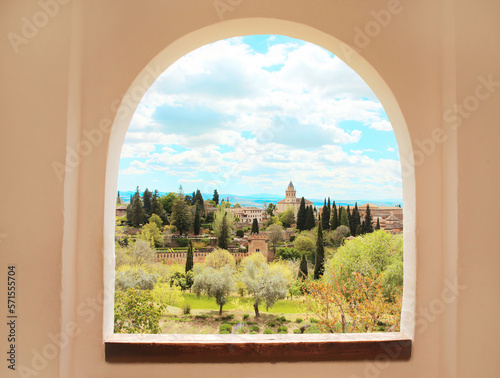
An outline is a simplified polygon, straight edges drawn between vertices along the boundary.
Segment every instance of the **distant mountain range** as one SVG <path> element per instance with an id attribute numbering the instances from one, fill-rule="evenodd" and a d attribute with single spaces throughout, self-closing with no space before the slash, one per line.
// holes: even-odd
<path id="1" fill-rule="evenodd" d="M 238 203 L 244 206 L 251 206 L 261 208 L 264 202 L 275 203 L 280 200 L 284 199 L 284 195 L 280 195 L 264 193 L 259 194 L 244 195 L 224 194 L 219 194 L 219 199 L 229 200 L 232 205 Z M 357 201 L 358 206 L 369 202 L 370 203 L 379 206 L 392 206 L 398 204 L 402 204 L 402 199 L 371 200 L 335 200 L 336 204 L 345 206 L 349 205 L 353 207 Z M 120 191 L 120 196 L 125 202 L 129 202 L 131 197 L 136 191 Z M 324 199 L 316 199 L 306 198 L 313 202 L 314 206 L 319 207 L 323 206 Z M 213 194 L 206 194 L 202 193 L 202 195 L 205 200 L 213 198 Z M 167 192 L 159 192 L 162 196 L 167 194 Z M 186 193 L 184 194 L 188 195 L 191 193 Z"/>

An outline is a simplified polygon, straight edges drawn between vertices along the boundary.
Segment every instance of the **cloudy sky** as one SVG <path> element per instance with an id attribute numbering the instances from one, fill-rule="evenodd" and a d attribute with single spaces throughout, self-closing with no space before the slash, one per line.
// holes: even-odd
<path id="1" fill-rule="evenodd" d="M 289 181 L 293 180 L 299 197 L 365 200 L 402 199 L 400 164 L 397 142 L 384 110 L 373 92 L 359 76 L 337 57 L 316 45 L 282 36 L 261 35 L 222 40 L 200 48 L 181 58 L 159 77 L 143 98 L 131 122 L 121 154 L 118 190 L 134 190 L 136 186 L 164 192 L 177 190 L 181 184 L 187 194 L 198 188 L 204 193 L 212 193 L 215 188 L 220 193 L 242 195 L 264 193 L 283 194 Z"/>

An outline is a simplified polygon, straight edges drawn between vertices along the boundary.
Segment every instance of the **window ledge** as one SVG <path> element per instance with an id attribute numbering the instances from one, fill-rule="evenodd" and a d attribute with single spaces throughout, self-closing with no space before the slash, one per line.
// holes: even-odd
<path id="1" fill-rule="evenodd" d="M 112 334 L 105 341 L 105 358 L 107 362 L 128 363 L 140 362 L 163 363 L 175 362 L 202 363 L 241 362 L 318 361 L 375 360 L 409 360 L 411 356 L 412 340 L 401 332 L 395 333 L 345 334 L 255 335 L 200 335 Z"/>

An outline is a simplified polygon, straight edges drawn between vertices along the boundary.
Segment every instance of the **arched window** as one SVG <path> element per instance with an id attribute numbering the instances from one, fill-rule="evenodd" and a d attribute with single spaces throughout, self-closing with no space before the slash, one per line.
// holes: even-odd
<path id="1" fill-rule="evenodd" d="M 307 349 L 302 346 L 296 348 L 291 346 L 296 340 L 293 335 L 283 338 L 280 342 L 265 340 L 250 340 L 245 343 L 232 344 L 235 351 L 233 357 L 237 360 L 252 359 L 248 355 L 249 351 L 254 349 L 257 345 L 264 345 L 267 354 L 275 356 L 269 360 L 286 360 L 292 357 L 308 359 L 339 359 L 352 358 L 357 359 L 374 358 L 385 350 L 399 353 L 398 358 L 408 358 L 411 350 L 411 337 L 413 333 L 413 327 L 408 310 L 412 313 L 412 302 L 414 283 L 407 284 L 414 274 L 406 278 L 405 287 L 406 302 L 403 309 L 402 331 L 396 334 L 348 335 L 344 336 L 332 335 L 326 337 L 309 335 L 310 339 L 299 340 L 309 344 Z M 396 103 L 388 89 L 384 87 L 383 82 L 370 67 L 364 62 L 360 66 L 364 67 L 369 74 L 374 75 L 371 80 L 384 90 L 383 99 L 390 105 L 389 118 L 394 118 L 397 125 L 396 129 L 403 165 L 407 162 L 411 162 L 411 155 L 410 144 L 404 129 L 404 124 Z M 133 336 L 111 335 L 106 342 L 107 359 L 111 361 L 120 361 L 120 353 L 139 355 L 136 360 L 144 360 L 144 355 L 139 352 L 141 345 L 136 343 Z M 161 342 L 155 345 L 154 352 L 147 358 L 165 362 L 170 358 L 164 354 L 169 351 L 179 350 L 180 345 L 185 342 L 192 343 L 192 339 L 184 337 L 168 340 L 168 334 Z M 201 338 L 194 348 L 197 357 L 203 352 L 207 358 L 222 358 L 227 355 L 220 343 L 227 343 L 227 339 L 215 343 Z M 406 196 L 404 206 L 405 218 L 409 209 L 410 222 L 405 222 L 405 233 L 412 233 L 413 206 L 412 197 Z M 412 269 L 412 261 L 414 250 L 412 243 L 405 243 L 405 259 L 406 269 L 405 274 Z M 413 172 L 403 173 L 403 189 L 408 193 L 413 193 Z M 114 127 L 119 128 L 117 132 L 123 136 L 125 131 L 125 120 L 116 119 Z M 351 130 L 337 137 L 356 138 L 355 130 Z M 381 119 L 375 128 L 386 128 L 388 123 Z M 369 349 L 359 350 L 360 345 L 366 345 L 371 342 Z M 332 44 L 331 50 L 339 50 L 341 45 Z M 139 165 L 132 165 L 124 169 L 139 169 Z M 114 161 L 115 170 L 117 155 L 109 157 Z M 336 357 L 331 354 L 332 349 L 338 352 Z M 347 352 L 347 348 L 354 348 L 354 353 Z M 292 196 L 291 192 L 286 192 L 286 197 Z M 286 354 L 286 350 L 290 351 L 292 347 L 292 353 Z M 274 137 L 287 137 L 281 134 Z M 108 200 L 111 193 L 108 189 Z M 322 76 L 317 80 L 325 80 Z M 410 261 L 406 261 L 408 255 Z M 161 61 L 161 57 L 156 58 Z"/>

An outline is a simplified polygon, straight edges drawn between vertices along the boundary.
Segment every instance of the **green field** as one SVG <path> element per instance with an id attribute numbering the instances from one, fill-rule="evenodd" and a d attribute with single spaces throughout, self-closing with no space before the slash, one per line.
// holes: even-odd
<path id="1" fill-rule="evenodd" d="M 286 299 L 277 301 L 272 308 L 266 309 L 265 303 L 261 303 L 258 309 L 262 312 L 267 312 L 275 314 L 281 313 L 282 314 L 293 314 L 308 313 L 307 308 L 303 303 L 301 298 L 292 300 Z M 183 293 L 184 301 L 189 304 L 193 310 L 219 310 L 219 307 L 216 303 L 214 298 L 203 296 L 198 297 L 192 293 Z M 223 306 L 223 311 L 235 310 L 244 311 L 253 311 L 253 306 L 254 300 L 250 297 L 239 297 L 231 296 L 229 299 L 227 304 Z"/>

